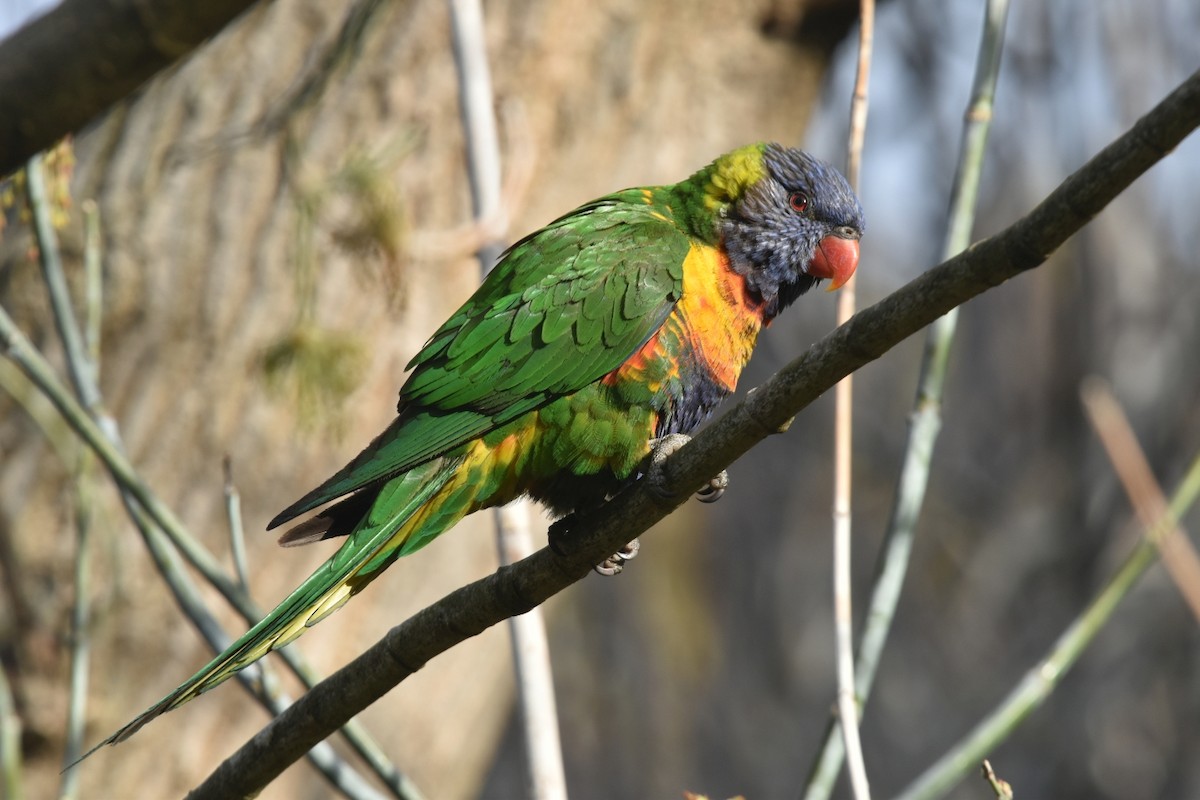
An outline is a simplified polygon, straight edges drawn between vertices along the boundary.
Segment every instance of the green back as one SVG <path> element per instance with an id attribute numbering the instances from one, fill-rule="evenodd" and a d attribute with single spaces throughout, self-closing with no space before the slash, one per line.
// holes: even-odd
<path id="1" fill-rule="evenodd" d="M 673 186 L 650 190 L 632 189 L 591 202 L 519 241 L 509 249 L 473 296 L 438 330 L 408 365 L 412 372 L 401 390 L 398 418 L 351 463 L 271 521 L 274 526 L 336 498 L 381 481 L 448 452 L 559 397 L 569 395 L 616 369 L 658 330 L 682 295 L 683 265 L 692 240 L 676 223 L 671 208 Z"/>

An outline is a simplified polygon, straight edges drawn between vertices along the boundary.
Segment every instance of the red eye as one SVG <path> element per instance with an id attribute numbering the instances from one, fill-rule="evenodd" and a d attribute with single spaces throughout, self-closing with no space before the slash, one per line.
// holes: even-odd
<path id="1" fill-rule="evenodd" d="M 803 213 L 807 210 L 809 203 L 809 199 L 807 195 L 801 192 L 794 192 L 789 197 L 789 204 L 793 211 L 799 213 Z"/>

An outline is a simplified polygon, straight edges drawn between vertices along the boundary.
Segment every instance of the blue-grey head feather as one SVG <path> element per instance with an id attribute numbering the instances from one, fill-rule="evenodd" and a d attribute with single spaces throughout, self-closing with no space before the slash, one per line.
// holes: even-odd
<path id="1" fill-rule="evenodd" d="M 830 234 L 855 239 L 861 236 L 865 225 L 861 205 L 845 178 L 832 166 L 800 150 L 769 143 L 764 149 L 765 177 L 747 189 L 739 200 L 729 206 L 721 223 L 722 239 L 733 269 L 744 276 L 748 287 L 764 305 L 764 315 L 772 317 L 819 281 L 807 271 L 821 240 Z M 793 200 L 801 195 L 806 202 L 803 212 L 793 208 Z"/>

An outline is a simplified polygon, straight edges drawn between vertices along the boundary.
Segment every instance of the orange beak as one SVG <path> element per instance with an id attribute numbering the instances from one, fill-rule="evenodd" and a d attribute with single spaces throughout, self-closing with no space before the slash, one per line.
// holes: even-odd
<path id="1" fill-rule="evenodd" d="M 831 234 L 822 239 L 807 271 L 813 277 L 832 281 L 826 291 L 834 291 L 844 285 L 854 273 L 857 267 L 860 249 L 858 240 Z"/>

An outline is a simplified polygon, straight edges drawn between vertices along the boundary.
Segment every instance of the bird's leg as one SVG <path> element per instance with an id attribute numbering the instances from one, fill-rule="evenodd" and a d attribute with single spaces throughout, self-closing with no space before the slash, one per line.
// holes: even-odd
<path id="1" fill-rule="evenodd" d="M 650 451 L 643 472 L 651 490 L 663 497 L 669 497 L 673 494 L 665 488 L 666 477 L 664 470 L 665 459 L 690 441 L 691 437 L 685 434 L 676 433 L 650 440 Z M 639 539 L 634 539 L 618 552 L 593 568 L 598 574 L 609 576 L 621 573 L 625 563 L 637 556 L 640 549 Z M 719 500 L 728 486 L 728 471 L 722 470 L 719 474 L 710 480 L 706 486 L 696 493 L 696 497 L 703 502 L 710 503 Z"/>
<path id="2" fill-rule="evenodd" d="M 644 470 L 644 475 L 651 490 L 661 497 L 668 498 L 674 494 L 666 489 L 665 461 L 671 455 L 676 452 L 691 440 L 690 435 L 674 433 L 666 436 L 650 440 L 651 451 L 647 458 Z M 729 481 L 727 470 L 722 470 L 695 494 L 696 498 L 702 502 L 711 503 L 720 499 L 728 487 Z"/>

